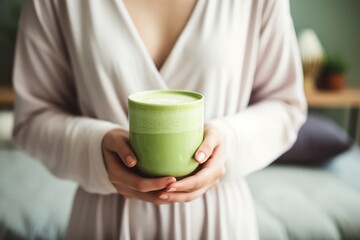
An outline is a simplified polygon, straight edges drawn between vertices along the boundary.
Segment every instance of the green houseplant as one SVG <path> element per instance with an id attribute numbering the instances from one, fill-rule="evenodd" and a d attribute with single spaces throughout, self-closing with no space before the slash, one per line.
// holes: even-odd
<path id="1" fill-rule="evenodd" d="M 345 74 L 347 70 L 347 65 L 343 59 L 341 57 L 337 56 L 327 56 L 324 60 L 321 67 L 318 75 L 316 79 L 316 87 L 321 90 L 340 90 L 344 88 L 346 80 L 346 78 Z"/>

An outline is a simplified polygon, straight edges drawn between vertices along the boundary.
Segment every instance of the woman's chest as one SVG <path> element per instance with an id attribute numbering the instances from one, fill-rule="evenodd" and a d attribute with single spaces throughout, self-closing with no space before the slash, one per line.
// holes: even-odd
<path id="1" fill-rule="evenodd" d="M 128 20 L 129 26 L 133 28 L 140 42 L 144 45 L 145 49 L 149 54 L 158 69 L 161 69 L 161 67 L 170 53 L 180 35 L 186 27 L 191 17 L 196 4 L 198 0 L 189 0 L 185 1 L 181 0 L 175 0 L 171 1 L 163 0 L 151 0 L 147 1 L 137 0 L 124 0 L 122 5 L 124 11 L 123 12 L 129 16 Z"/>
<path id="2" fill-rule="evenodd" d="M 70 54 L 71 61 L 75 64 L 78 78 L 84 79 L 95 78 L 104 80 L 104 77 L 111 81 L 126 81 L 141 78 L 164 80 L 168 76 L 179 78 L 191 74 L 202 76 L 212 73 L 224 73 L 235 76 L 239 79 L 244 62 L 255 62 L 260 27 L 253 8 L 252 1 L 219 1 L 199 0 L 191 11 L 190 7 L 187 12 L 191 16 L 184 16 L 181 24 L 176 27 L 179 35 L 175 38 L 166 38 L 166 31 L 159 36 L 153 31 L 141 33 L 135 24 L 136 20 L 131 17 L 127 8 L 123 2 L 115 1 L 89 1 L 82 3 L 77 11 L 68 11 L 69 24 L 67 38 L 67 42 L 73 50 Z M 152 48 L 150 43 L 146 43 L 145 38 L 154 39 L 155 43 Z M 161 49 L 162 44 L 172 46 L 167 49 Z M 181 81 L 185 79 L 177 79 Z"/>

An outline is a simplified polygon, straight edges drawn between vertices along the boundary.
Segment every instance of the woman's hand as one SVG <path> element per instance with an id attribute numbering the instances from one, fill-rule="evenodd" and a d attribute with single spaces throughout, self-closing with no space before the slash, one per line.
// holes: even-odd
<path id="1" fill-rule="evenodd" d="M 195 154 L 195 159 L 202 165 L 200 170 L 194 175 L 170 184 L 166 189 L 159 192 L 158 197 L 167 202 L 189 202 L 201 196 L 208 190 L 219 183 L 220 180 L 225 174 L 224 148 L 221 133 L 214 127 L 210 125 L 205 125 L 204 132 L 204 141 L 199 147 Z"/>
<path id="2" fill-rule="evenodd" d="M 164 189 L 169 186 L 169 184 L 176 182 L 175 177 L 149 178 L 144 178 L 132 172 L 129 168 L 134 167 L 137 162 L 135 155 L 129 145 L 129 136 L 127 131 L 120 129 L 116 129 L 108 132 L 104 137 L 102 143 L 102 151 L 106 168 L 107 170 L 109 179 L 117 190 L 117 192 L 127 198 L 133 198 L 158 204 L 169 203 L 158 197 L 159 190 Z"/>

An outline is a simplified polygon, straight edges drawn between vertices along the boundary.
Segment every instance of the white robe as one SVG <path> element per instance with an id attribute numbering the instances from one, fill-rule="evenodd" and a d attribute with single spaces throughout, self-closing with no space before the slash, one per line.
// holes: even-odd
<path id="1" fill-rule="evenodd" d="M 306 114 L 306 102 L 304 97 L 302 71 L 288 1 L 284 0 L 198 0 L 186 25 L 161 69 L 157 69 L 121 0 L 89 0 L 85 1 L 63 0 L 26 0 L 24 4 L 19 29 L 14 72 L 14 84 L 16 92 L 16 115 L 14 135 L 18 143 L 28 152 L 40 160 L 58 177 L 77 181 L 80 186 L 77 192 L 67 235 L 70 239 L 257 239 L 258 235 L 252 200 L 244 177 L 266 166 L 292 145 Z M 205 120 L 214 124 L 221 130 L 225 139 L 227 173 L 219 185 L 192 202 L 157 206 L 143 201 L 126 199 L 116 193 L 115 189 L 108 179 L 101 152 L 101 142 L 105 133 L 114 128 L 128 129 L 127 98 L 129 94 L 148 89 L 181 89 L 197 91 L 205 95 Z"/>

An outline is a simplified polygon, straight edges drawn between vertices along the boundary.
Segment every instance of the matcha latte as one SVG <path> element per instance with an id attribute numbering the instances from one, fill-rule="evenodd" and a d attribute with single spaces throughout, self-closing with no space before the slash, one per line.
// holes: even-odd
<path id="1" fill-rule="evenodd" d="M 162 176 L 170 176 L 181 177 L 189 174 L 197 168 L 198 164 L 194 159 L 194 154 L 203 139 L 204 109 L 204 98 L 201 94 L 193 92 L 172 90 L 156 90 L 152 91 L 141 92 L 130 95 L 128 99 L 129 109 L 130 137 L 130 143 L 138 159 L 137 167 L 140 171 L 149 176 L 159 177 Z"/>

